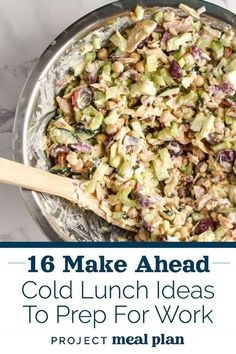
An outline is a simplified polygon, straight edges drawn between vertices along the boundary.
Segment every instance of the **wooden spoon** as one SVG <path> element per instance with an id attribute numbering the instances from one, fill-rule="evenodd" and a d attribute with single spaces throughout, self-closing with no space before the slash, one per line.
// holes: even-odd
<path id="1" fill-rule="evenodd" d="M 136 231 L 137 228 L 126 225 L 124 221 L 120 221 L 107 216 L 105 212 L 100 207 L 99 202 L 94 195 L 85 193 L 84 188 L 84 181 L 72 179 L 52 174 L 34 167 L 27 166 L 20 163 L 14 162 L 0 157 L 0 182 L 13 185 L 34 191 L 46 193 L 64 198 L 76 204 L 85 209 L 90 210 L 107 221 L 108 222 L 125 229 L 132 231 Z"/>

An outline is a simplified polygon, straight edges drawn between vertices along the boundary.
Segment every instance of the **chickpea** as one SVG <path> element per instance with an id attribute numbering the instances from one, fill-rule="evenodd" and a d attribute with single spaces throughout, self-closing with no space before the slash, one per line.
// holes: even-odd
<path id="1" fill-rule="evenodd" d="M 143 73 L 145 69 L 144 61 L 139 61 L 137 64 L 136 62 L 135 69 L 136 70 L 140 73 Z"/>
<path id="2" fill-rule="evenodd" d="M 188 66 L 192 66 L 195 62 L 194 57 L 193 58 L 192 54 L 188 53 L 184 55 L 184 57 L 185 61 Z"/>
<path id="3" fill-rule="evenodd" d="M 114 210 L 116 212 L 121 212 L 122 210 L 122 205 L 119 201 L 119 203 L 115 205 Z"/>
<path id="4" fill-rule="evenodd" d="M 194 84 L 198 87 L 199 87 L 203 86 L 204 82 L 204 80 L 202 76 L 201 75 L 197 75 L 194 81 Z"/>
<path id="5" fill-rule="evenodd" d="M 116 125 L 114 124 L 108 124 L 106 128 L 106 133 L 110 135 L 111 135 L 116 133 L 118 129 Z"/>
<path id="6" fill-rule="evenodd" d="M 105 48 L 101 48 L 98 52 L 98 53 L 97 55 L 100 60 L 106 60 L 108 57 L 108 50 Z"/>
<path id="7" fill-rule="evenodd" d="M 120 74 L 124 71 L 124 67 L 123 63 L 119 62 L 120 61 L 115 61 L 112 65 L 112 69 L 115 73 Z"/>
<path id="8" fill-rule="evenodd" d="M 141 57 L 141 55 L 139 53 L 135 52 L 134 52 L 130 55 L 130 59 L 131 58 L 133 63 L 135 64 L 139 62 Z"/>
<path id="9" fill-rule="evenodd" d="M 128 213 L 127 213 L 129 218 L 134 219 L 138 216 L 138 212 L 136 208 L 135 207 L 131 207 L 128 211 Z"/>
<path id="10" fill-rule="evenodd" d="M 106 141 L 107 137 L 108 136 L 104 133 L 98 133 L 96 136 L 96 141 L 100 144 L 104 143 Z"/>
<path id="11" fill-rule="evenodd" d="M 109 110 L 113 110 L 115 108 L 116 104 L 116 102 L 110 100 L 106 102 L 106 108 Z"/>

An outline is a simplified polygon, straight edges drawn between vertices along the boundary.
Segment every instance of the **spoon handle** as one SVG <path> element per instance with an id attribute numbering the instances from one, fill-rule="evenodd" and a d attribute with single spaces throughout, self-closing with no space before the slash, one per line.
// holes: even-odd
<path id="1" fill-rule="evenodd" d="M 112 218 L 106 214 L 100 206 L 99 202 L 94 195 L 86 193 L 83 189 L 83 181 L 75 180 L 65 177 L 58 176 L 34 167 L 27 166 L 19 163 L 2 158 L 0 158 L 0 182 L 39 192 L 47 193 L 53 195 L 61 197 L 78 204 L 82 208 L 93 211 L 94 213 L 113 224 L 131 231 L 135 231 L 135 227 L 131 227 L 120 221 Z"/>
<path id="2" fill-rule="evenodd" d="M 28 166 L 12 161 L 0 157 L 0 182 L 24 188 L 39 192 L 48 193 L 57 196 L 63 197 L 70 200 L 73 200 L 74 187 L 72 181 L 68 178 L 64 178 L 36 168 Z"/>

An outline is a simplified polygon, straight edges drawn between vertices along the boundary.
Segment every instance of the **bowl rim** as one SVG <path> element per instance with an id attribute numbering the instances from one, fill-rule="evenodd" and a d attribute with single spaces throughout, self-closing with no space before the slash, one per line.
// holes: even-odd
<path id="1" fill-rule="evenodd" d="M 81 39 L 87 33 L 97 27 L 110 18 L 120 15 L 133 9 L 139 4 L 142 6 L 150 8 L 157 7 L 168 7 L 177 8 L 181 2 L 196 9 L 205 6 L 207 15 L 234 26 L 236 25 L 236 15 L 230 11 L 215 4 L 199 0 L 185 0 L 181 1 L 175 0 L 169 0 L 167 5 L 167 0 L 144 0 L 140 1 L 134 0 L 119 0 L 103 6 L 93 11 L 78 19 L 56 37 L 53 41 L 44 51 L 37 61 L 30 74 L 21 92 L 16 110 L 13 128 L 13 157 L 15 161 L 28 165 L 29 161 L 26 150 L 27 132 L 27 123 L 29 122 L 32 111 L 32 103 L 36 101 L 37 85 L 38 81 L 42 74 L 47 72 L 51 66 L 76 37 L 81 33 Z M 74 241 L 70 239 L 66 240 L 61 238 L 47 218 L 44 212 L 40 207 L 40 203 L 38 193 L 31 191 L 21 189 L 22 196 L 31 216 L 48 240 L 59 242 Z"/>

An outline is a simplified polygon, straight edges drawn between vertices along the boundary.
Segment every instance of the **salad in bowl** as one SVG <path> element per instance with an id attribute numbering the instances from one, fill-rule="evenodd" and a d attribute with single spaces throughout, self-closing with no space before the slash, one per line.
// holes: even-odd
<path id="1" fill-rule="evenodd" d="M 177 12 L 172 9 L 159 9 L 151 14 L 139 5 L 130 14 L 132 25 L 114 33 L 104 45 L 95 35 L 90 43 L 83 48 L 82 60 L 69 68 L 55 101 L 57 108 L 56 113 L 47 126 L 45 150 L 51 162 L 50 172 L 60 175 L 83 180 L 85 191 L 95 195 L 107 216 L 117 219 L 121 227 L 128 225 L 137 229 L 136 241 L 180 241 L 185 242 L 208 241 L 236 241 L 236 51 L 236 37 L 233 29 L 219 30 L 203 19 L 204 7 L 196 10 L 182 4 Z"/>

